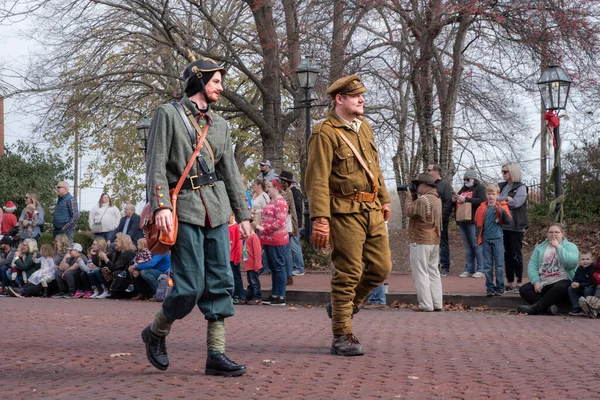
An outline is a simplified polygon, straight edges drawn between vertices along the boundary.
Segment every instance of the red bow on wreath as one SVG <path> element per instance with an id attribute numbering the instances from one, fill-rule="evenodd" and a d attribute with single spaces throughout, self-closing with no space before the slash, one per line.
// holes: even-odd
<path id="1" fill-rule="evenodd" d="M 554 133 L 554 128 L 555 128 L 559 127 L 560 123 L 560 121 L 559 117 L 555 113 L 551 111 L 547 111 L 544 115 L 543 119 L 546 121 L 547 129 L 551 136 L 552 136 L 553 142 L 553 147 L 557 149 L 557 145 Z"/>

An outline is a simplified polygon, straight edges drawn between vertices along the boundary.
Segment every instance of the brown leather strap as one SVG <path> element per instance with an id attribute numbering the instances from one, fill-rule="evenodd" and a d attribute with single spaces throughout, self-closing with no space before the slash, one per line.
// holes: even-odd
<path id="1" fill-rule="evenodd" d="M 349 195 L 339 194 L 341 193 L 329 192 L 332 196 L 344 198 L 359 202 L 370 202 L 374 201 L 377 197 L 377 193 L 363 192 L 356 192 L 355 194 Z"/>
<path id="2" fill-rule="evenodd" d="M 176 199 L 181 189 L 184 182 L 187 178 L 189 172 L 199 152 L 202 147 L 204 141 L 209 127 L 209 125 L 207 124 L 197 144 L 196 148 L 193 153 L 184 170 L 171 196 L 171 197 Z"/>
<path id="3" fill-rule="evenodd" d="M 201 129 L 196 119 L 193 115 L 191 111 L 182 103 L 182 105 L 184 109 L 186 114 L 193 125 L 197 133 L 198 133 L 202 130 Z M 207 140 L 205 144 L 213 163 L 213 167 L 214 166 L 215 160 L 214 154 L 211 146 L 209 142 Z M 207 125 L 208 127 L 208 122 Z"/>
<path id="4" fill-rule="evenodd" d="M 371 180 L 373 188 L 373 192 L 376 198 L 379 188 L 376 179 L 374 175 L 370 170 L 361 156 L 355 147 L 344 134 L 342 131 L 335 127 L 328 121 L 324 122 L 331 126 L 342 139 L 350 148 L 359 162 Z M 360 193 L 366 193 L 365 191 Z"/>

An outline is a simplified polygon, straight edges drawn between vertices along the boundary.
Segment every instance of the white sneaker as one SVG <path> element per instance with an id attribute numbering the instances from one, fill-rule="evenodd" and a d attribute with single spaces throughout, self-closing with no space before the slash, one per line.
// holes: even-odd
<path id="1" fill-rule="evenodd" d="M 96 298 L 100 299 L 104 299 L 110 297 L 110 295 L 109 291 L 105 290 L 102 294 L 98 295 Z"/>
<path id="2" fill-rule="evenodd" d="M 485 274 L 481 272 L 477 272 L 472 275 L 473 278 L 480 278 L 485 277 Z"/>
<path id="3" fill-rule="evenodd" d="M 473 274 L 470 273 L 465 271 L 465 272 L 462 273 L 458 276 L 461 278 L 468 278 L 472 276 Z"/>
<path id="4" fill-rule="evenodd" d="M 304 276 L 305 274 L 304 272 L 300 272 L 296 270 L 295 269 L 292 273 L 293 276 Z"/>
<path id="5" fill-rule="evenodd" d="M 98 290 L 94 290 L 94 293 L 89 297 L 92 299 L 93 299 L 97 298 L 100 294 Z"/>

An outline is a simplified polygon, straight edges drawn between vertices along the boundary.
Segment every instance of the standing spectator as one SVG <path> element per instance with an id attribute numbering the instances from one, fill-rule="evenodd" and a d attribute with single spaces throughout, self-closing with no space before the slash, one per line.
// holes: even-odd
<path id="1" fill-rule="evenodd" d="M 53 236 L 55 237 L 59 234 L 66 234 L 72 244 L 74 237 L 74 230 L 79 217 L 79 208 L 76 200 L 69 191 L 69 184 L 64 181 L 59 181 L 56 187 L 56 191 L 58 197 L 54 211 L 53 224 Z"/>
<path id="2" fill-rule="evenodd" d="M 478 244 L 483 247 L 484 268 L 486 279 L 486 292 L 487 296 L 500 296 L 504 294 L 504 254 L 502 226 L 511 222 L 510 212 L 505 201 L 498 202 L 499 188 L 497 184 L 487 184 L 486 191 L 487 202 L 482 204 L 478 209 L 475 216 L 476 225 L 479 230 L 478 239 Z M 494 270 L 496 277 L 496 283 L 494 286 Z"/>
<path id="3" fill-rule="evenodd" d="M 507 281 L 506 290 L 518 292 L 522 282 L 523 268 L 522 245 L 524 233 L 528 225 L 527 208 L 527 186 L 521 182 L 521 170 L 519 165 L 515 163 L 507 163 L 502 166 L 501 170 L 504 181 L 499 184 L 501 191 L 498 201 L 507 201 L 511 215 L 513 220 L 511 224 L 503 225 L 506 272 Z M 513 286 L 516 277 L 516 286 Z"/>
<path id="4" fill-rule="evenodd" d="M 363 94 L 367 90 L 357 74 L 336 80 L 327 90 L 332 100 L 332 106 L 324 121 L 316 125 L 309 140 L 308 149 L 308 167 L 306 173 L 307 190 L 313 227 L 310 241 L 318 248 L 327 248 L 331 239 L 334 272 L 331 282 L 331 303 L 327 305 L 326 310 L 332 319 L 333 338 L 330 350 L 333 354 L 345 356 L 359 356 L 365 353 L 358 339 L 353 333 L 352 316 L 371 291 L 387 279 L 392 267 L 387 233 L 385 229 L 385 221 L 391 217 L 390 201 L 379 164 L 379 158 L 372 128 L 363 116 L 365 101 Z"/>
<path id="5" fill-rule="evenodd" d="M 564 236 L 564 231 L 561 224 L 555 223 L 548 228 L 548 239 L 535 247 L 530 259 L 527 270 L 530 282 L 520 287 L 519 292 L 521 296 L 529 305 L 521 305 L 516 308 L 518 312 L 531 315 L 547 312 L 554 315 L 558 313 L 557 304 L 567 297 L 569 287 L 578 263 L 579 252 L 576 245 L 568 241 Z"/>
<path id="6" fill-rule="evenodd" d="M 7 289 L 10 285 L 10 279 L 7 274 L 11 268 L 12 262 L 14 258 L 15 253 L 15 249 L 13 247 L 13 240 L 7 236 L 3 236 L 0 240 L 0 275 L 2 283 L 2 289 L 0 295 L 5 296 L 9 295 Z"/>
<path id="7" fill-rule="evenodd" d="M 256 222 L 252 222 L 251 227 L 250 234 L 246 240 L 246 253 L 243 259 L 244 267 L 247 273 L 248 287 L 245 294 L 246 304 L 256 304 L 260 303 L 262 299 L 261 286 L 259 278 L 259 272 L 262 268 L 262 250 L 260 240 L 255 232 Z"/>
<path id="8" fill-rule="evenodd" d="M 29 191 L 25 196 L 25 199 L 27 206 L 22 212 L 19 219 L 19 223 L 21 227 L 21 239 L 32 238 L 39 244 L 42 227 L 43 229 L 45 215 L 37 194 Z M 32 207 L 33 211 L 27 209 L 27 207 Z"/>
<path id="9" fill-rule="evenodd" d="M 101 270 L 106 267 L 109 259 L 107 255 L 107 242 L 102 238 L 96 238 L 93 242 L 88 253 L 88 269 L 89 267 L 88 278 L 94 293 L 89 297 L 95 299 L 97 298 L 102 299 L 110 297 L 109 285 L 104 277 Z"/>
<path id="10" fill-rule="evenodd" d="M 406 196 L 406 212 L 409 219 L 410 259 L 411 271 L 417 294 L 419 311 L 441 311 L 443 307 L 442 296 L 442 284 L 438 267 L 439 255 L 440 232 L 442 224 L 442 205 L 436 190 L 436 182 L 433 176 L 423 172 L 413 182 L 417 187 L 417 192 L 411 191 L 410 196 Z"/>
<path id="11" fill-rule="evenodd" d="M 585 248 L 579 251 L 579 265 L 576 271 L 573 279 L 568 289 L 568 293 L 572 308 L 568 315 L 577 316 L 587 315 L 579 305 L 579 301 L 580 297 L 586 298 L 595 294 L 596 290 L 593 280 L 594 267 L 593 264 L 594 262 L 592 253 L 590 249 Z"/>
<path id="12" fill-rule="evenodd" d="M 288 208 L 286 200 L 281 195 L 282 187 L 279 179 L 274 179 L 266 183 L 267 192 L 272 202 L 263 208 L 262 225 L 257 225 L 257 229 L 260 233 L 260 241 L 263 246 L 263 251 L 267 253 L 266 258 L 269 267 L 272 272 L 272 293 L 270 297 L 262 301 L 263 304 L 278 306 L 285 306 L 286 284 L 287 280 L 286 265 L 287 260 L 285 252 L 290 250 L 288 246 L 289 240 L 289 236 L 286 230 L 286 218 L 288 214 Z"/>
<path id="13" fill-rule="evenodd" d="M 297 222 L 297 232 L 302 223 L 302 216 L 303 208 L 302 201 L 303 197 L 301 192 L 295 185 L 295 181 L 292 173 L 287 171 L 281 171 L 280 178 L 284 191 L 290 191 L 293 197 L 293 201 L 295 209 Z M 290 242 L 293 264 L 292 276 L 303 276 L 305 269 L 301 245 L 299 239 L 299 231 L 295 234 L 290 234 Z"/>
<path id="14" fill-rule="evenodd" d="M 277 176 L 275 172 L 271 167 L 271 164 L 269 160 L 265 160 L 259 164 L 260 172 L 256 179 L 260 179 L 264 181 L 269 181 L 278 177 Z"/>
<path id="15" fill-rule="evenodd" d="M 169 252 L 163 255 L 151 254 L 147 247 L 147 242 L 145 238 L 140 238 L 137 243 L 138 247 L 138 252 L 134 259 L 134 263 L 128 268 L 133 280 L 138 295 L 131 300 L 144 300 L 152 298 L 155 294 L 158 286 L 158 279 L 160 275 L 170 270 L 171 264 Z"/>
<path id="16" fill-rule="evenodd" d="M 140 239 L 144 237 L 144 233 L 140 227 L 140 216 L 135 213 L 135 206 L 131 203 L 127 203 L 124 209 L 125 211 L 125 216 L 121 218 L 119 223 L 117 227 L 113 233 L 113 238 L 119 233 L 123 233 L 131 237 L 132 243 L 137 243 Z"/>
<path id="17" fill-rule="evenodd" d="M 242 182 L 245 192 L 248 202 L 249 207 L 252 208 L 252 199 L 248 186 L 248 181 L 246 176 L 245 175 L 241 175 L 241 178 Z"/>
<path id="18" fill-rule="evenodd" d="M 288 206 L 288 214 L 286 218 L 286 230 L 290 238 L 290 240 L 287 246 L 286 255 L 286 273 L 287 277 L 286 286 L 293 285 L 293 275 L 292 275 L 294 263 L 292 257 L 291 243 L 292 237 L 298 237 L 299 235 L 297 217 L 293 195 L 290 190 L 286 190 L 286 185 L 280 180 L 283 189 L 281 192 L 282 197 L 284 197 Z"/>
<path id="19" fill-rule="evenodd" d="M 93 233 L 95 238 L 104 238 L 107 242 L 111 242 L 114 240 L 115 230 L 118 226 L 121 215 L 117 207 L 112 204 L 112 200 L 107 193 L 102 193 L 97 205 L 94 205 L 89 214 L 89 225 Z"/>
<path id="20" fill-rule="evenodd" d="M 265 185 L 265 181 L 261 179 L 255 179 L 253 182 L 253 189 L 254 195 L 253 199 L 252 212 L 253 219 L 257 226 L 262 224 L 262 209 L 271 201 L 268 195 L 265 191 L 266 187 Z M 268 263 L 266 259 L 267 255 L 266 252 L 263 252 L 263 261 L 262 259 L 263 268 L 261 272 L 263 274 L 270 274 L 271 272 L 268 267 Z M 257 234 L 260 236 L 260 233 Z"/>
<path id="21" fill-rule="evenodd" d="M 84 296 L 86 283 L 89 283 L 86 270 L 88 270 L 87 265 L 87 258 L 81 254 L 83 250 L 82 246 L 77 243 L 73 243 L 68 252 L 63 258 L 57 268 L 55 275 L 55 279 L 58 286 L 59 292 L 51 297 L 54 298 L 77 298 Z M 85 275 L 85 281 L 82 281 L 83 275 Z"/>
<path id="22" fill-rule="evenodd" d="M 235 220 L 235 215 L 232 214 L 228 223 L 230 250 L 230 264 L 234 279 L 233 304 L 238 304 L 244 300 L 244 290 L 240 267 L 242 254 L 242 240 L 239 226 Z"/>
<path id="23" fill-rule="evenodd" d="M 8 200 L 3 207 L 4 211 L 1 224 L 0 231 L 3 235 L 6 234 L 19 224 L 16 217 L 14 214 L 17 208 L 14 202 L 10 200 Z"/>
<path id="24" fill-rule="evenodd" d="M 484 276 L 484 270 L 483 249 L 478 244 L 475 222 L 475 215 L 477 210 L 481 203 L 486 201 L 486 189 L 480 182 L 477 174 L 474 168 L 469 168 L 464 175 L 464 184 L 457 194 L 453 196 L 453 201 L 455 201 L 457 210 L 460 204 L 471 203 L 471 217 L 470 221 L 458 221 L 459 230 L 466 252 L 466 261 L 464 271 L 458 276 L 462 278 L 473 277 L 478 278 Z"/>
<path id="25" fill-rule="evenodd" d="M 203 57 L 189 64 L 183 73 L 185 94 L 178 104 L 165 104 L 160 106 L 153 116 L 149 134 L 146 182 L 147 193 L 158 229 L 167 234 L 174 231 L 172 206 L 169 196 L 169 186 L 177 183 L 193 153 L 186 124 L 176 107 L 186 108 L 199 134 L 207 129 L 206 141 L 199 153 L 205 161 L 204 165 L 195 164 L 189 174 L 195 178 L 185 180 L 188 188 L 182 190 L 177 208 L 178 226 L 177 240 L 171 250 L 171 257 L 175 286 L 168 294 L 152 323 L 142 331 L 147 357 L 154 367 L 165 371 L 169 364 L 166 348 L 166 338 L 175 320 L 183 319 L 198 307 L 208 322 L 206 336 L 208 352 L 205 367 L 205 375 L 238 376 L 246 373 L 246 367 L 230 360 L 225 353 L 225 319 L 234 315 L 234 308 L 231 298 L 233 279 L 230 271 L 227 223 L 232 212 L 237 216 L 244 238 L 249 233 L 250 212 L 232 149 L 231 134 L 229 124 L 210 107 L 218 100 L 223 89 L 222 81 L 225 71 L 212 60 Z"/>
<path id="26" fill-rule="evenodd" d="M 426 170 L 434 177 L 437 188 L 437 192 L 442 203 L 442 225 L 440 241 L 439 245 L 440 255 L 439 259 L 441 276 L 448 276 L 450 265 L 450 252 L 448 231 L 450 218 L 452 213 L 453 203 L 453 191 L 451 183 L 446 179 L 442 179 L 442 168 L 437 164 L 430 164 Z"/>

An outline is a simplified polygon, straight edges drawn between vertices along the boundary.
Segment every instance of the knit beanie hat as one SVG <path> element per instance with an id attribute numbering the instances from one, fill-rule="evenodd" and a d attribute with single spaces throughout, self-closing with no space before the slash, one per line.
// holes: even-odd
<path id="1" fill-rule="evenodd" d="M 472 166 L 464 172 L 464 179 L 472 179 L 479 180 L 479 178 L 474 166 Z"/>

